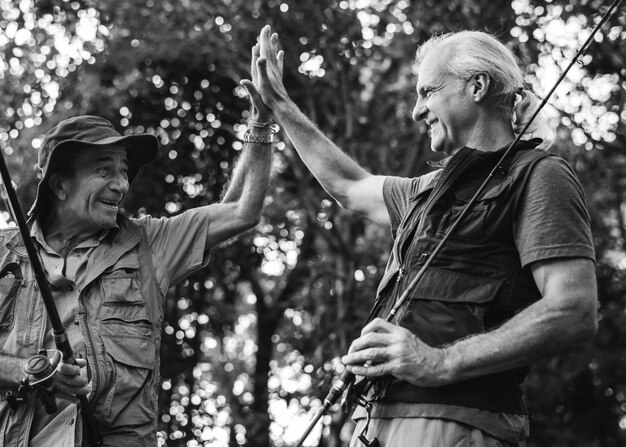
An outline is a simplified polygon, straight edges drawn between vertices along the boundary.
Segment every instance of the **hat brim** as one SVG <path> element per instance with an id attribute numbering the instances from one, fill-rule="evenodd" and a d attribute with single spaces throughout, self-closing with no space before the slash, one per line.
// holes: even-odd
<path id="1" fill-rule="evenodd" d="M 36 198 L 31 208 L 28 213 L 28 217 L 34 217 L 41 209 L 41 203 L 48 200 L 50 192 L 48 185 L 48 180 L 51 174 L 58 171 L 60 166 L 66 162 L 71 155 L 72 149 L 82 149 L 88 147 L 102 147 L 117 144 L 121 144 L 127 149 L 128 171 L 128 175 L 129 185 L 133 181 L 140 169 L 142 167 L 152 162 L 156 159 L 158 152 L 158 141 L 155 136 L 148 134 L 131 135 L 108 137 L 96 142 L 87 142 L 80 140 L 65 140 L 56 145 L 52 151 L 48 165 L 44 176 L 38 184 Z"/>

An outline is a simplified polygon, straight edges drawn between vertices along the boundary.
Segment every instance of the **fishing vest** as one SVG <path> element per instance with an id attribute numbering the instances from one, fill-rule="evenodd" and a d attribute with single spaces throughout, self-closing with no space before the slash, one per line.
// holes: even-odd
<path id="1" fill-rule="evenodd" d="M 492 330 L 541 297 L 529 268 L 522 268 L 513 235 L 521 198 L 533 167 L 540 160 L 551 155 L 535 148 L 540 139 L 522 143 L 516 152 L 505 160 L 490 181 L 478 200 L 456 229 L 440 253 L 435 257 L 419 283 L 396 315 L 394 322 L 407 328 L 426 344 L 435 347 L 443 347 L 468 336 Z M 430 185 L 415 195 L 394 236 L 394 246 L 383 278 L 380 285 L 372 315 L 385 316 L 422 266 L 503 154 L 504 149 L 492 152 L 463 148 L 449 159 L 443 170 Z M 395 378 L 387 378 L 381 402 L 404 402 L 455 405 L 497 412 L 525 414 L 520 385 L 527 373 L 527 368 L 520 368 L 438 387 L 419 387 Z"/>
<path id="2" fill-rule="evenodd" d="M 157 400 L 159 385 L 159 354 L 165 294 L 158 286 L 145 229 L 135 221 L 119 216 L 119 230 L 111 233 L 94 252 L 88 264 L 89 273 L 83 284 L 77 284 L 80 294 L 79 308 L 75 323 L 66 329 L 70 342 L 76 334 L 84 339 L 89 377 L 92 382 L 92 392 L 89 399 L 106 445 L 123 445 L 127 447 L 146 447 L 156 445 L 157 411 Z M 16 229 L 7 229 L 0 232 L 0 354 L 24 358 L 37 354 L 43 343 L 47 316 L 21 236 Z M 35 405 L 41 405 L 33 395 L 29 396 L 28 402 L 12 409 L 5 398 L 6 392 L 14 389 L 0 387 L 0 445 L 27 447 Z"/>

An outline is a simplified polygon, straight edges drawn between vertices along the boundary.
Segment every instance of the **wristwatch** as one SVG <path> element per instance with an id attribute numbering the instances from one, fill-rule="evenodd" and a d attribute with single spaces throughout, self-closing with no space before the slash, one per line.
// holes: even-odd
<path id="1" fill-rule="evenodd" d="M 244 143 L 250 143 L 271 144 L 273 140 L 272 136 L 273 134 L 269 129 L 264 132 L 257 132 L 259 131 L 253 133 L 249 128 L 244 134 L 242 140 Z"/>

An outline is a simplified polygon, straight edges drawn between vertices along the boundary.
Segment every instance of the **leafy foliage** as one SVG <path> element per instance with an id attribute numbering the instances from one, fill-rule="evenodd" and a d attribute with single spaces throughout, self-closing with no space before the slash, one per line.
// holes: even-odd
<path id="1" fill-rule="evenodd" d="M 469 28 L 495 32 L 521 57 L 537 90 L 545 92 L 550 63 L 568 57 L 605 2 L 465 1 L 347 0 L 297 1 L 189 0 L 27 1 L 0 0 L 0 90 L 4 120 L 0 125 L 0 148 L 10 157 L 12 173 L 26 204 L 34 197 L 36 151 L 44 131 L 66 116 L 89 113 L 104 116 L 125 132 L 152 132 L 163 145 L 159 159 L 138 176 L 125 203 L 127 214 L 168 216 L 219 200 L 242 146 L 238 140 L 239 124 L 247 115 L 245 94 L 238 82 L 249 75 L 249 49 L 262 25 L 269 22 L 280 35 L 285 54 L 285 81 L 290 95 L 332 140 L 371 172 L 408 176 L 426 173 L 426 161 L 432 158 L 422 125 L 411 121 L 415 83 L 412 62 L 415 46 L 433 33 Z M 390 238 L 385 229 L 343 211 L 321 190 L 286 139 L 275 144 L 273 182 L 261 224 L 234 242 L 215 249 L 210 265 L 170 290 L 162 341 L 161 445 L 290 445 L 301 435 L 308 410 L 315 409 L 341 367 L 338 360 L 361 329 L 385 264 Z M 623 348 L 625 267 L 624 184 L 624 63 L 621 49 L 625 19 L 623 11 L 575 72 L 576 80 L 559 92 L 553 113 L 560 126 L 556 150 L 573 164 L 586 189 L 596 237 L 601 323 L 597 339 L 538 365 L 525 386 L 533 418 L 530 445 L 621 445 L 624 440 L 626 398 Z M 315 431 L 308 445 L 344 446 L 351 424 L 344 414 L 325 417 L 322 433 Z M 559 20 L 572 32 L 564 38 L 552 24 Z"/>

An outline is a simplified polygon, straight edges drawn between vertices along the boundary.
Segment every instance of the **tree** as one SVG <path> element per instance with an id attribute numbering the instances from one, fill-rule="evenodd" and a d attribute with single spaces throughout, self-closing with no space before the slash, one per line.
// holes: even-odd
<path id="1" fill-rule="evenodd" d="M 549 29 L 551 20 L 592 17 L 588 3 L 522 4 L 481 0 L 444 2 L 392 0 L 364 2 L 325 0 L 313 3 L 293 1 L 110 0 L 106 1 L 38 2 L 38 9 L 0 3 L 3 14 L 0 27 L 9 38 L 0 41 L 0 84 L 5 121 L 0 128 L 0 148 L 15 161 L 11 166 L 25 202 L 32 202 L 36 180 L 32 169 L 42 130 L 69 115 L 88 113 L 104 116 L 125 132 L 149 132 L 160 138 L 161 157 L 137 178 L 124 204 L 128 214 L 166 216 L 219 200 L 242 146 L 238 139 L 248 103 L 238 81 L 249 74 L 249 49 L 262 25 L 269 22 L 280 34 L 286 61 L 285 81 L 290 95 L 332 140 L 371 172 L 409 176 L 427 172 L 426 161 L 436 157 L 428 151 L 423 125 L 411 122 L 415 83 L 412 62 L 415 46 L 433 33 L 465 28 L 484 29 L 500 35 L 537 77 L 538 89 L 543 66 L 536 62 L 540 56 L 560 54 Z M 341 371 L 339 361 L 365 320 L 392 241 L 384 228 L 339 209 L 308 172 L 282 134 L 275 146 L 273 186 L 259 227 L 214 251 L 211 264 L 169 291 L 162 345 L 161 441 L 172 447 L 205 443 L 265 446 L 293 443 L 302 432 L 290 424 L 307 419 L 305 411 L 318 409 L 334 375 Z M 618 44 L 623 35 L 623 15 L 579 74 L 599 85 L 608 78 L 618 87 L 588 103 L 579 98 L 563 104 L 557 149 L 574 165 L 588 192 L 600 260 L 598 271 L 603 306 L 600 335 L 595 342 L 544 362 L 535 369 L 526 388 L 534 421 L 531 445 L 571 445 L 573 438 L 593 445 L 620 445 L 624 410 L 621 334 L 623 323 L 623 272 L 618 261 L 624 258 L 622 147 L 624 82 Z M 350 418 L 336 412 L 308 442 L 331 446 L 343 445 Z M 603 124 L 615 138 L 603 140 L 593 133 L 604 115 L 618 116 Z M 589 123 L 581 110 L 603 106 Z M 583 150 L 592 140 L 598 149 Z M 60 34 L 66 46 L 56 44 Z"/>

